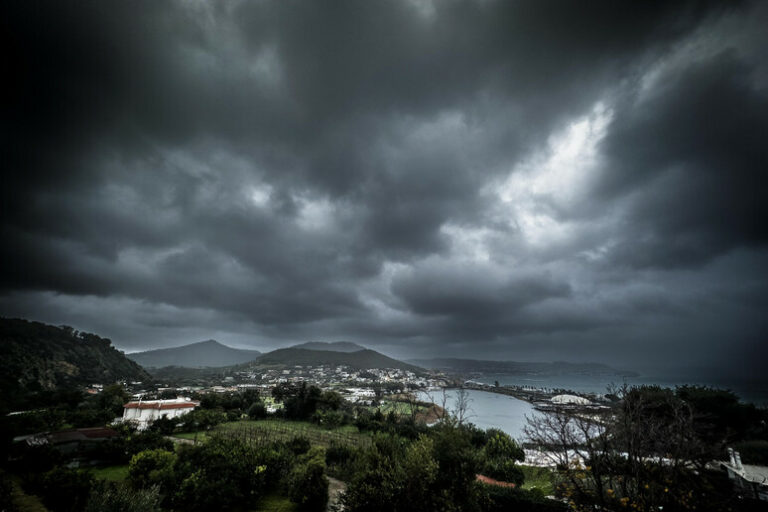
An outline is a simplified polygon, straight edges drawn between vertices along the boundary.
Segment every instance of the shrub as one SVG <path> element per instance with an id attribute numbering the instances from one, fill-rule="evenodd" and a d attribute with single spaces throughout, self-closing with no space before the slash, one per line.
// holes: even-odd
<path id="1" fill-rule="evenodd" d="M 128 485 L 109 482 L 102 482 L 93 488 L 84 512 L 161 512 L 159 487 L 155 486 L 144 489 L 133 489 Z"/>
<path id="2" fill-rule="evenodd" d="M 493 459 L 494 460 L 487 461 L 483 467 L 482 474 L 491 478 L 505 482 L 515 483 L 519 487 L 524 481 L 524 474 L 521 469 L 517 466 L 513 460 Z"/>
<path id="3" fill-rule="evenodd" d="M 80 511 L 85 507 L 93 482 L 93 477 L 88 473 L 84 471 L 58 467 L 44 474 L 40 480 L 36 492 L 41 498 L 45 506 L 54 512 L 73 512 Z"/>
<path id="4" fill-rule="evenodd" d="M 154 486 L 160 486 L 164 488 L 170 487 L 174 478 L 174 465 L 177 458 L 175 454 L 164 450 L 159 449 L 143 451 L 133 456 L 129 464 L 128 479 L 131 484 L 134 488 L 148 488 Z"/>
<path id="5" fill-rule="evenodd" d="M 141 452 L 149 450 L 162 450 L 172 452 L 174 449 L 174 443 L 157 432 L 144 432 L 142 433 L 135 433 L 129 436 L 125 440 L 125 451 L 130 457 Z"/>
<path id="6" fill-rule="evenodd" d="M 544 498 L 540 492 L 495 486 L 483 485 L 481 487 L 480 505 L 483 512 L 506 512 L 510 511 L 531 512 L 567 512 L 570 508 L 561 502 Z"/>
<path id="7" fill-rule="evenodd" d="M 287 442 L 287 447 L 296 455 L 301 455 L 308 452 L 311 447 L 311 443 L 307 437 L 303 436 L 296 436 Z"/>
<path id="8" fill-rule="evenodd" d="M 347 463 L 353 455 L 353 450 L 345 444 L 339 443 L 333 440 L 326 451 L 326 462 L 328 465 L 343 464 Z"/>
<path id="9" fill-rule="evenodd" d="M 520 461 L 524 461 L 525 454 L 521 447 L 507 434 L 500 430 L 496 429 L 489 429 L 486 433 L 486 444 L 484 450 L 486 458 L 491 459 L 510 459 Z"/>
<path id="10" fill-rule="evenodd" d="M 173 434 L 176 427 L 177 421 L 176 419 L 168 418 L 167 416 L 163 416 L 153 421 L 149 427 L 149 432 L 155 432 L 161 435 L 169 435 Z"/>
<path id="11" fill-rule="evenodd" d="M 325 475 L 325 455 L 322 448 L 314 447 L 302 458 L 301 462 L 294 467 L 288 478 L 287 483 L 289 498 L 303 510 L 314 511 L 324 510 L 328 501 L 328 480 Z"/>
<path id="12" fill-rule="evenodd" d="M 203 445 L 185 448 L 179 451 L 176 467 L 176 477 L 180 484 L 174 499 L 174 509 L 201 510 L 224 510 L 234 508 L 252 508 L 263 495 L 268 469 L 265 463 L 264 450 L 236 439 L 215 436 Z"/>
<path id="13" fill-rule="evenodd" d="M 267 414 L 267 410 L 265 404 L 261 401 L 254 402 L 248 409 L 247 413 L 250 419 L 255 420 L 262 419 L 266 418 Z"/>

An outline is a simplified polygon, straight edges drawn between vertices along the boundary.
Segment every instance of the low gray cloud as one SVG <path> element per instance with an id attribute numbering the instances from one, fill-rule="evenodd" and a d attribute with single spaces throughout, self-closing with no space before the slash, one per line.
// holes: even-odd
<path id="1" fill-rule="evenodd" d="M 399 356 L 435 354 L 478 357 L 588 359 L 628 365 L 663 362 L 662 349 L 737 373 L 765 346 L 766 264 L 765 192 L 768 70 L 763 54 L 767 9 L 761 3 L 653 2 L 629 6 L 614 2 L 566 3 L 406 0 L 394 2 L 316 4 L 276 2 L 11 3 L 2 7 L 3 36 L 11 67 L 3 118 L 2 257 L 0 313 L 95 330 L 129 351 L 209 339 L 265 349 L 308 339 L 350 339 Z"/>

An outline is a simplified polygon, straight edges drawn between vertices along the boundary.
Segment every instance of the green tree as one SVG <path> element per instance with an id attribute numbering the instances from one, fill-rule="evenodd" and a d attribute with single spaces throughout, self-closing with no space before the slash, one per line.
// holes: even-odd
<path id="1" fill-rule="evenodd" d="M 484 449 L 484 454 L 487 459 L 510 459 L 514 461 L 522 462 L 525 458 L 525 454 L 522 448 L 507 434 L 501 430 L 492 428 L 486 431 L 486 443 Z"/>
<path id="2" fill-rule="evenodd" d="M 172 486 L 174 479 L 174 466 L 178 457 L 173 453 L 168 451 L 158 449 L 143 451 L 133 456 L 129 464 L 128 480 L 134 488 L 140 489 L 154 486 L 158 486 L 162 489 L 167 489 Z"/>
<path id="3" fill-rule="evenodd" d="M 155 419 L 150 425 L 148 430 L 163 435 L 169 435 L 173 434 L 177 424 L 178 420 L 173 418 L 170 418 L 166 416 L 162 416 L 162 417 Z"/>
<path id="4" fill-rule="evenodd" d="M 174 500 L 174 508 L 193 511 L 202 510 L 225 510 L 238 507 L 246 508 L 254 506 L 263 493 L 267 477 L 266 457 L 263 451 L 254 445 L 235 439 L 214 436 L 207 442 L 198 446 L 187 446 L 180 450 L 176 467 L 176 477 L 179 484 Z"/>
<path id="5" fill-rule="evenodd" d="M 122 384 L 114 384 L 106 387 L 97 395 L 97 401 L 99 409 L 109 412 L 114 417 L 119 417 L 123 415 L 123 407 L 130 399 L 130 395 L 125 389 Z"/>
<path id="6" fill-rule="evenodd" d="M 267 410 L 264 402 L 260 401 L 256 401 L 251 404 L 247 411 L 249 418 L 253 420 L 264 419 L 267 415 Z"/>
<path id="7" fill-rule="evenodd" d="M 326 467 L 325 460 L 325 451 L 320 447 L 313 447 L 307 454 L 299 458 L 299 462 L 292 470 L 287 480 L 287 485 L 290 499 L 303 510 L 312 511 L 324 511 L 328 501 L 328 480 L 325 474 Z"/>

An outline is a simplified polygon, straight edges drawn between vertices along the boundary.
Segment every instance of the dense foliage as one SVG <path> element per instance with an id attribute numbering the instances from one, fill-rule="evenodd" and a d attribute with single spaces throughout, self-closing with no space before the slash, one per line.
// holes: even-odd
<path id="1" fill-rule="evenodd" d="M 3 362 L 3 370 L 0 374 L 0 412 L 40 407 L 40 400 L 46 400 L 45 390 L 51 392 L 63 387 L 96 383 L 111 383 L 121 380 L 139 381 L 151 379 L 149 375 L 138 365 L 112 346 L 110 340 L 90 333 L 80 332 L 65 326 L 59 327 L 18 319 L 4 319 L 0 320 L 0 358 Z"/>
<path id="2" fill-rule="evenodd" d="M 724 446 L 746 436 L 765 435 L 765 413 L 751 405 L 743 404 L 730 392 L 698 387 L 683 387 L 673 390 L 654 386 L 624 387 L 615 394 L 620 398 L 616 408 L 601 415 L 585 415 L 564 410 L 548 414 L 529 421 L 528 436 L 534 443 L 547 449 L 559 472 L 559 492 L 576 510 L 637 510 L 644 511 L 729 510 L 745 510 L 752 505 L 738 499 L 731 490 L 731 485 L 722 472 L 710 470 L 708 463 L 713 459 L 726 459 Z"/>

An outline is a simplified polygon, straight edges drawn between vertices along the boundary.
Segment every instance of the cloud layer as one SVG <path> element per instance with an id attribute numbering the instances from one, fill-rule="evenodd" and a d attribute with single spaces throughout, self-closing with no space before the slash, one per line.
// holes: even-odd
<path id="1" fill-rule="evenodd" d="M 569 3 L 405 0 L 393 2 L 315 4 L 283 2 L 12 3 L 3 7 L 3 32 L 11 68 L 3 118 L 2 257 L 0 312 L 96 330 L 130 351 L 208 339 L 264 349 L 307 339 L 351 339 L 401 356 L 430 354 L 527 359 L 601 360 L 627 366 L 659 363 L 673 358 L 738 374 L 760 368 L 752 363 L 766 356 L 767 275 L 768 65 L 764 56 L 768 10 L 762 3 L 659 2 L 628 6 L 612 2 Z"/>

